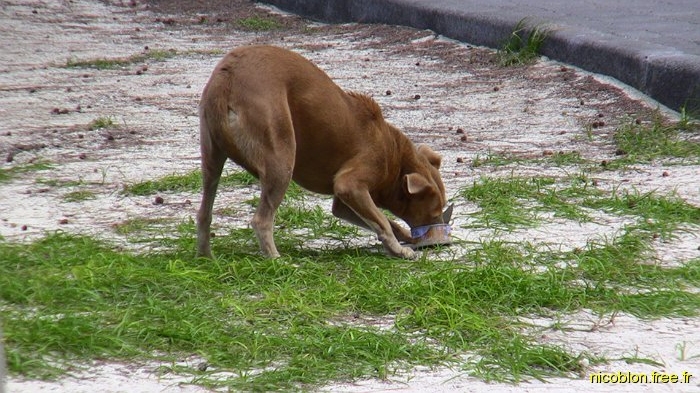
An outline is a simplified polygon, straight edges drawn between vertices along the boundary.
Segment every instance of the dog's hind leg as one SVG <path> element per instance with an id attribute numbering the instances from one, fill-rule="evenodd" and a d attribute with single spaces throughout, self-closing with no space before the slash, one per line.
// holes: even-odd
<path id="1" fill-rule="evenodd" d="M 276 211 L 283 200 L 286 191 L 292 178 L 296 151 L 296 146 L 291 118 L 287 117 L 279 120 L 263 133 L 268 139 L 264 141 L 265 148 L 262 157 L 258 155 L 255 166 L 259 176 L 261 190 L 260 201 L 251 223 L 259 242 L 263 254 L 271 258 L 279 257 L 279 253 L 276 247 L 273 236 L 274 219 Z"/>
<path id="2" fill-rule="evenodd" d="M 199 210 L 197 216 L 197 256 L 211 258 L 212 256 L 210 241 L 211 234 L 210 229 L 212 218 L 212 211 L 217 189 L 224 165 L 227 159 L 226 154 L 217 146 L 213 142 L 208 132 L 201 132 L 201 165 L 203 184 L 203 194 Z"/>
<path id="3" fill-rule="evenodd" d="M 266 173 L 260 177 L 261 190 L 261 194 L 259 203 L 251 223 L 259 242 L 262 253 L 271 258 L 275 258 L 280 256 L 274 241 L 273 234 L 274 219 L 276 211 L 283 199 L 287 188 L 291 179 L 291 170 L 289 170 L 289 175 L 285 176 L 279 173 Z"/>

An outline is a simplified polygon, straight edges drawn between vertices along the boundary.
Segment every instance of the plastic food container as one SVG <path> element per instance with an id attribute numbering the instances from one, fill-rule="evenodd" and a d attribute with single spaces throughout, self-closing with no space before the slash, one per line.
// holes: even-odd
<path id="1" fill-rule="evenodd" d="M 435 224 L 433 225 L 420 226 L 411 229 L 411 235 L 414 241 L 413 247 L 418 248 L 439 245 L 451 244 L 449 236 L 451 231 L 451 226 L 448 224 Z"/>

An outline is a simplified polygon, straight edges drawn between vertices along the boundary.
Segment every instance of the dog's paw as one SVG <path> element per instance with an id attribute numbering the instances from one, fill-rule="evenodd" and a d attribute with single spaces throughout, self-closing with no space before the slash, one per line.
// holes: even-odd
<path id="1" fill-rule="evenodd" d="M 414 260 L 418 258 L 418 254 L 414 250 L 406 246 L 402 246 L 392 235 L 391 237 L 383 240 L 382 242 L 384 246 L 386 252 L 391 256 L 410 260 Z"/>
<path id="2" fill-rule="evenodd" d="M 397 255 L 395 256 L 405 259 L 410 260 L 414 260 L 418 259 L 419 255 L 419 254 L 409 247 L 401 247 L 401 252 Z"/>

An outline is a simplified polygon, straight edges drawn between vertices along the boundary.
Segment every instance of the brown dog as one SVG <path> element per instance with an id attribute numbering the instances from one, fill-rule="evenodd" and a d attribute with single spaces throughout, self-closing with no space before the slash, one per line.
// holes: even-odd
<path id="1" fill-rule="evenodd" d="M 413 259 L 416 252 L 398 242 L 414 242 L 409 232 L 385 216 L 379 208 L 387 209 L 413 227 L 449 221 L 449 217 L 443 217 L 442 210 L 446 203 L 445 191 L 439 172 L 441 157 L 424 145 L 415 147 L 403 133 L 385 121 L 376 102 L 367 96 L 342 90 L 321 70 L 300 55 L 282 48 L 267 46 L 249 46 L 233 50 L 219 62 L 203 92 L 200 105 L 200 122 L 203 186 L 203 197 L 197 217 L 198 233 L 198 255 L 211 258 L 210 229 L 215 194 L 225 161 L 230 158 L 260 180 L 261 198 L 251 223 L 264 254 L 270 257 L 279 257 L 273 238 L 274 215 L 291 180 L 313 192 L 334 195 L 332 212 L 336 216 L 374 231 L 390 255 Z"/>

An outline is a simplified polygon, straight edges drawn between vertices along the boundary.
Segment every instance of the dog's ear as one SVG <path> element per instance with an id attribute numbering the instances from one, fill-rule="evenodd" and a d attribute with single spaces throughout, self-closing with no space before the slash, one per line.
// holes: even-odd
<path id="1" fill-rule="evenodd" d="M 405 187 L 408 193 L 412 195 L 420 193 L 431 187 L 430 183 L 425 177 L 418 173 L 411 173 L 404 176 L 404 181 Z"/>
<path id="2" fill-rule="evenodd" d="M 431 165 L 438 169 L 440 168 L 442 157 L 431 149 L 430 147 L 424 144 L 420 144 L 417 148 L 418 153 L 426 158 Z"/>

